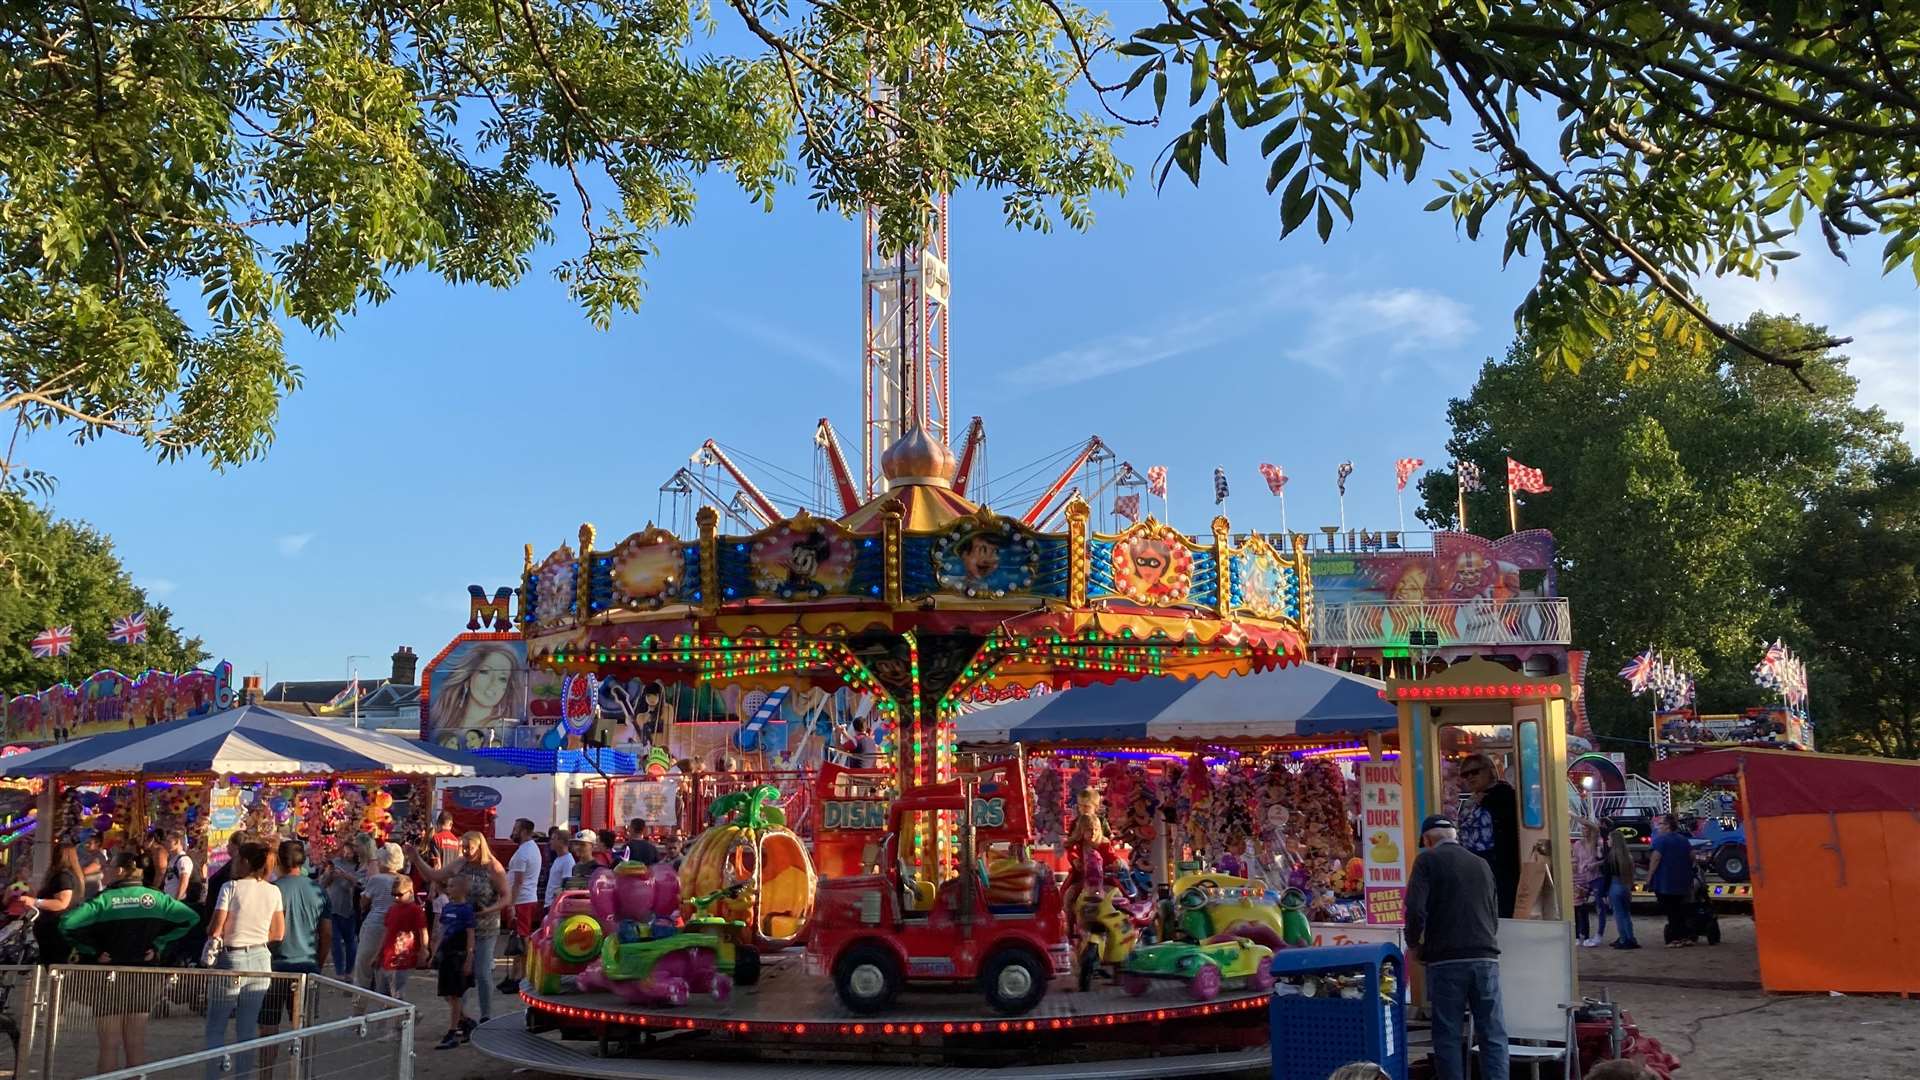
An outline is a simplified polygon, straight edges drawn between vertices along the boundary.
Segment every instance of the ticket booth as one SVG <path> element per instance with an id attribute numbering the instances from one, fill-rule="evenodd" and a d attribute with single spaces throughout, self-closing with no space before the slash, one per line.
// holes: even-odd
<path id="1" fill-rule="evenodd" d="M 1397 708 L 1401 775 L 1406 794 L 1403 848 L 1410 853 L 1419 851 L 1419 824 L 1428 813 L 1460 814 L 1463 790 L 1457 778 L 1457 763 L 1475 753 L 1487 755 L 1517 795 L 1521 873 L 1516 918 L 1572 920 L 1571 841 L 1567 786 L 1567 710 L 1572 688 L 1567 676 L 1529 677 L 1486 659 L 1470 659 L 1424 679 L 1387 681 L 1384 694 Z"/>

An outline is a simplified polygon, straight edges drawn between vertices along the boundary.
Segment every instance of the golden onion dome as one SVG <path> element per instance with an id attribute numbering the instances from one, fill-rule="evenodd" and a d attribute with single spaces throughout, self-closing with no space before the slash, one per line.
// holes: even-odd
<path id="1" fill-rule="evenodd" d="M 943 443 L 931 437 L 922 426 L 916 425 L 882 454 L 881 469 L 891 488 L 912 485 L 950 488 L 956 463 L 954 455 Z"/>

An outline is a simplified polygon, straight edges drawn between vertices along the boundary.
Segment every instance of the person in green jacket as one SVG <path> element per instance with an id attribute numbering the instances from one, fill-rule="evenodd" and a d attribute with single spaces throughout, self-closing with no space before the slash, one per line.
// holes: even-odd
<path id="1" fill-rule="evenodd" d="M 109 884 L 98 895 L 68 912 L 60 921 L 60 928 L 82 960 L 124 967 L 157 965 L 170 947 L 198 923 L 197 911 L 167 894 L 142 884 L 149 866 L 145 853 L 124 850 L 112 860 Z M 121 978 L 108 983 L 103 977 L 95 982 L 92 1005 L 97 1021 L 98 1073 L 146 1063 L 146 1023 L 155 988 L 145 980 Z"/>

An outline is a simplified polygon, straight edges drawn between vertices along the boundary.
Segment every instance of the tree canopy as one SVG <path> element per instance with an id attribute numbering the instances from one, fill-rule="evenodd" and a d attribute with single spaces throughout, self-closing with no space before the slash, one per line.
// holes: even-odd
<path id="1" fill-rule="evenodd" d="M 0 551 L 6 552 L 11 563 L 0 570 L 0 692 L 7 696 L 38 691 L 62 681 L 77 682 L 106 667 L 131 675 L 149 669 L 177 672 L 191 669 L 209 658 L 200 638 L 184 636 L 172 623 L 171 612 L 135 584 L 117 556 L 108 537 L 83 523 L 58 520 L 16 495 L 0 494 Z M 29 642 L 45 628 L 73 625 L 76 637 L 72 653 L 59 659 L 33 658 Z M 119 645 L 107 641 L 113 619 L 145 611 L 149 639 L 142 645 Z"/>
<path id="2" fill-rule="evenodd" d="M 360 305 L 388 299 L 397 273 L 420 268 L 455 282 L 514 285 L 549 240 L 561 248 L 557 273 L 595 323 L 639 304 L 643 271 L 664 230 L 692 219 L 697 179 L 725 173 L 753 200 L 769 207 L 779 185 L 803 177 L 817 205 L 847 214 L 873 203 L 891 242 L 919 235 L 930 197 L 970 183 L 1002 192 L 1007 220 L 1017 226 L 1084 225 L 1090 193 L 1122 186 L 1129 172 L 1109 148 L 1117 125 L 1070 107 L 1067 95 L 1084 67 L 1069 42 L 1100 39 L 1102 24 L 1079 7 L 1050 0 L 850 0 L 789 6 L 782 0 L 733 0 L 717 6 L 650 0 L 53 0 L 7 6 L 0 19 L 0 410 L 33 427 L 59 426 L 84 439 L 117 432 L 144 440 L 162 459 L 200 453 L 217 467 L 250 460 L 270 445 L 277 402 L 302 379 L 282 350 L 281 319 L 327 334 Z"/>
<path id="3" fill-rule="evenodd" d="M 1789 595 L 1803 599 L 1796 611 L 1817 644 L 1814 675 L 1823 683 L 1816 688 L 1831 706 L 1821 709 L 1823 748 L 1856 750 L 1894 756 L 1920 757 L 1920 465 L 1910 458 L 1890 458 L 1819 495 L 1802 524 L 1797 544 L 1780 560 L 1779 577 Z"/>
<path id="4" fill-rule="evenodd" d="M 1708 274 L 1760 275 L 1799 253 L 1788 246 L 1805 220 L 1814 221 L 1834 256 L 1847 258 L 1846 238 L 1881 233 L 1884 269 L 1920 266 L 1920 6 L 1846 0 L 1377 0 L 1164 0 L 1164 17 L 1117 48 L 1138 63 L 1106 89 L 1124 96 L 1150 84 L 1155 117 L 1166 112 L 1169 83 L 1185 91 L 1193 122 L 1169 144 L 1159 181 L 1175 166 L 1197 184 L 1206 156 L 1226 162 L 1229 127 L 1262 131 L 1270 191 L 1280 190 L 1283 236 L 1312 219 L 1324 241 L 1339 217 L 1349 219 L 1366 176 L 1416 178 L 1430 149 L 1469 138 L 1482 163 L 1448 173 L 1428 210 L 1447 211 L 1476 239 L 1489 216 L 1504 221 L 1504 258 L 1538 257 L 1539 276 L 1515 313 L 1518 327 L 1539 359 L 1576 370 L 1624 332 L 1634 338 L 1636 367 L 1652 362 L 1661 341 L 1697 329 L 1796 374 L 1832 337 L 1786 346 L 1747 339 L 1706 312 L 1692 281 Z"/>
<path id="5" fill-rule="evenodd" d="M 1872 648 L 1864 631 L 1842 633 L 1852 602 L 1843 589 L 1872 590 L 1871 578 L 1892 554 L 1870 549 L 1898 530 L 1913 544 L 1913 517 L 1894 503 L 1872 526 L 1836 527 L 1881 475 L 1907 475 L 1913 455 L 1881 410 L 1856 408 L 1845 359 L 1829 352 L 1805 352 L 1805 371 L 1819 392 L 1802 391 L 1789 373 L 1727 345 L 1662 340 L 1650 369 L 1637 371 L 1639 346 L 1622 334 L 1578 376 L 1541 379 L 1530 342 L 1517 341 L 1504 359 L 1487 362 L 1469 396 L 1449 403 L 1450 454 L 1501 478 L 1508 454 L 1543 470 L 1554 491 L 1524 498 L 1519 524 L 1553 530 L 1563 565 L 1559 580 L 1573 610 L 1574 645 L 1595 657 L 1587 697 L 1596 730 L 1608 736 L 1645 739 L 1649 712 L 1609 673 L 1649 645 L 1695 673 L 1708 711 L 1734 711 L 1766 700 L 1750 679 L 1762 641 L 1782 637 L 1813 662 L 1815 720 L 1848 715 L 1853 707 L 1828 676 L 1830 649 L 1848 640 L 1857 653 Z M 1765 348 L 1790 349 L 1826 338 L 1826 330 L 1786 318 L 1756 315 L 1736 329 Z M 1457 526 L 1457 483 L 1451 470 L 1421 477 L 1422 518 L 1438 527 Z M 1507 528 L 1504 484 L 1467 496 L 1468 524 L 1485 533 Z M 1913 632 L 1915 614 L 1885 616 L 1886 633 Z M 1817 564 L 1800 559 L 1817 546 Z M 1889 653 L 1888 675 L 1901 664 Z M 1862 670 L 1877 663 L 1862 654 Z"/>

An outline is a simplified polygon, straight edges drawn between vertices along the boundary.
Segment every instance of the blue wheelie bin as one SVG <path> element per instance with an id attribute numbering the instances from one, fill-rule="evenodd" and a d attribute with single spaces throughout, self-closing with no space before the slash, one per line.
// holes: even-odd
<path id="1" fill-rule="evenodd" d="M 1405 961 L 1399 948 L 1390 943 L 1284 949 L 1273 956 L 1270 969 L 1276 979 L 1270 1006 L 1272 1080 L 1323 1080 L 1341 1066 L 1358 1060 L 1376 1063 L 1394 1080 L 1405 1080 L 1407 1074 Z"/>

